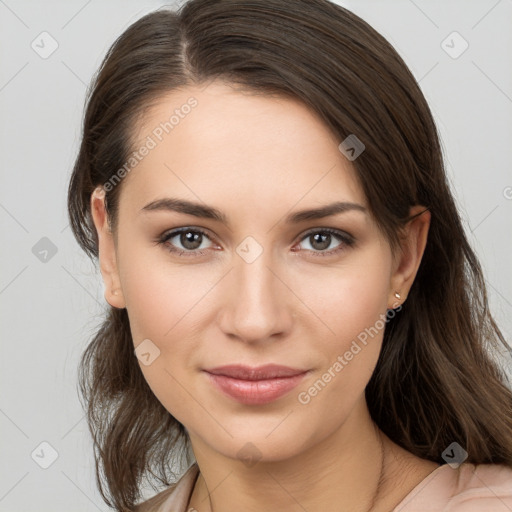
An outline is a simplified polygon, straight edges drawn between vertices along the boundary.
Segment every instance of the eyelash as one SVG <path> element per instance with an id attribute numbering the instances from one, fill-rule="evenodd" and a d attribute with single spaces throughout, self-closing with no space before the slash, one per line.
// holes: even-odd
<path id="1" fill-rule="evenodd" d="M 211 239 L 207 232 L 199 228 L 183 227 L 166 232 L 157 239 L 156 243 L 160 245 L 166 246 L 168 251 L 178 256 L 191 257 L 200 257 L 205 255 L 208 250 L 181 250 L 176 248 L 169 243 L 169 240 L 183 233 L 191 232 L 200 234 L 209 239 Z M 337 247 L 328 251 L 316 251 L 306 250 L 312 253 L 316 257 L 321 257 L 332 256 L 354 245 L 355 239 L 350 235 L 341 231 L 330 228 L 315 228 L 306 232 L 299 241 L 299 243 L 317 233 L 331 235 L 339 239 L 342 243 Z M 299 249 L 294 252 L 304 251 L 305 249 Z"/>

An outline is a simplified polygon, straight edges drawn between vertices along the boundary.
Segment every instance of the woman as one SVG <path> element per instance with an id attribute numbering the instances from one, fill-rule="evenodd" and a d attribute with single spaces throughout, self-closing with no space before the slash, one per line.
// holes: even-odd
<path id="1" fill-rule="evenodd" d="M 69 213 L 74 233 L 82 248 L 99 262 L 110 310 L 83 357 L 80 383 L 95 444 L 98 484 L 106 502 L 118 511 L 348 510 L 365 512 L 443 510 L 512 510 L 512 396 L 506 376 L 488 352 L 507 345 L 490 314 L 482 271 L 466 237 L 446 179 L 438 135 L 427 103 L 408 68 L 388 42 L 355 14 L 325 0 L 191 0 L 177 13 L 161 9 L 135 22 L 112 46 L 95 80 L 86 109 L 82 142 L 69 187 Z M 140 503 L 145 479 L 168 487 L 144 503 Z"/>

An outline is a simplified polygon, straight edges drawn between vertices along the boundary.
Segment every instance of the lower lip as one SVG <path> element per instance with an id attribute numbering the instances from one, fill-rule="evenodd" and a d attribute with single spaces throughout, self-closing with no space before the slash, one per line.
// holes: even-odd
<path id="1" fill-rule="evenodd" d="M 241 403 L 249 405 L 259 405 L 269 403 L 285 395 L 298 385 L 307 372 L 295 376 L 253 381 L 243 380 L 233 378 L 220 375 L 216 375 L 206 372 L 213 384 L 225 394 Z"/>

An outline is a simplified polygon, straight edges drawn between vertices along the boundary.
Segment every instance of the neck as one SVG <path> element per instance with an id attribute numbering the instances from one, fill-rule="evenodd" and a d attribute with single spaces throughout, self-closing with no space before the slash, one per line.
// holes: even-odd
<path id="1" fill-rule="evenodd" d="M 386 456 L 392 442 L 373 424 L 364 400 L 360 405 L 355 407 L 350 416 L 339 429 L 301 453 L 283 460 L 265 460 L 265 455 L 254 465 L 248 467 L 241 462 L 212 451 L 210 447 L 191 435 L 192 446 L 201 472 L 190 500 L 189 507 L 201 512 L 233 512 L 241 510 L 260 512 L 282 508 L 291 512 L 308 510 L 309 512 L 344 511 L 359 512 L 376 511 L 387 505 L 386 496 L 388 492 Z"/>

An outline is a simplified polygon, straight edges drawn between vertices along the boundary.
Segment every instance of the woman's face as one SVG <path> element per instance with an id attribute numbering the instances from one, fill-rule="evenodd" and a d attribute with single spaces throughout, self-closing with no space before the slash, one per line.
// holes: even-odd
<path id="1" fill-rule="evenodd" d="M 120 198 L 117 237 L 115 247 L 98 210 L 94 218 L 100 234 L 100 260 L 109 302 L 116 307 L 126 306 L 140 367 L 153 392 L 168 411 L 186 427 L 193 441 L 230 458 L 256 457 L 271 460 L 283 459 L 308 449 L 339 430 L 348 418 L 361 413 L 365 387 L 379 358 L 386 310 L 398 304 L 394 292 L 401 291 L 403 301 L 420 261 L 393 259 L 389 246 L 367 211 L 367 201 L 350 163 L 338 148 L 339 142 L 316 116 L 298 101 L 243 93 L 216 81 L 203 90 L 193 87 L 170 93 L 145 115 L 138 127 L 134 149 L 141 157 L 123 180 Z M 256 367 L 269 364 L 283 365 L 305 373 L 295 379 L 243 384 L 227 377 L 212 378 L 206 371 L 229 364 Z M 325 216 L 298 212 L 321 210 L 340 203 L 348 203 Z M 172 205 L 190 205 L 177 211 Z M 110 290 L 120 286 L 115 296 Z"/>

